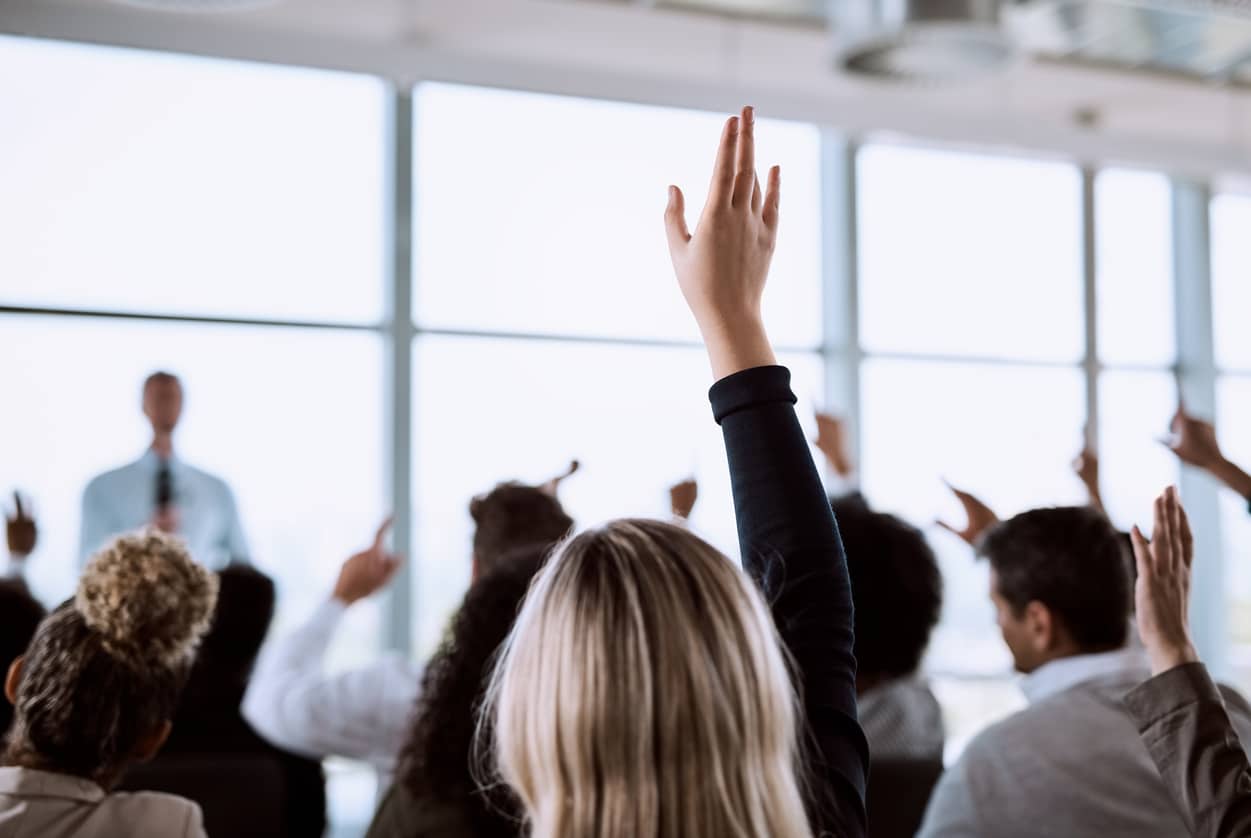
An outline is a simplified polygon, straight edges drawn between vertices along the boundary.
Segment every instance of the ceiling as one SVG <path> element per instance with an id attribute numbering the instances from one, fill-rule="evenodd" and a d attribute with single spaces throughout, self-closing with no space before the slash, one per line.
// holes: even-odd
<path id="1" fill-rule="evenodd" d="M 852 135 L 887 134 L 1005 150 L 1058 155 L 1084 162 L 1144 165 L 1194 177 L 1251 175 L 1251 92 L 1248 87 L 1187 78 L 1183 72 L 1132 72 L 1095 66 L 1095 60 L 1067 49 L 1058 35 L 1050 55 L 1025 59 L 1004 74 L 970 83 L 942 86 L 904 85 L 861 80 L 833 70 L 833 37 L 812 21 L 786 22 L 665 7 L 660 0 L 283 0 L 255 10 L 210 14 L 149 11 L 102 0 L 0 0 L 0 32 L 374 73 L 402 83 L 431 79 L 725 110 L 750 101 L 764 114 L 817 121 Z M 731 3 L 812 8 L 815 0 L 678 0 L 688 6 Z"/>

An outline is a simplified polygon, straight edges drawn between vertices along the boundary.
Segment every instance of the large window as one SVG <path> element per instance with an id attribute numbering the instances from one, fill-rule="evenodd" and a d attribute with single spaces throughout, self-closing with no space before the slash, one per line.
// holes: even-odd
<path id="1" fill-rule="evenodd" d="M 576 457 L 584 468 L 562 488 L 562 498 L 581 526 L 626 514 L 667 515 L 667 485 L 693 475 L 701 485 L 692 527 L 735 556 L 737 552 L 724 451 L 705 396 L 711 379 L 697 332 L 673 279 L 662 222 L 666 184 L 682 185 L 693 224 L 711 176 L 709 153 L 722 124 L 718 115 L 427 83 L 415 93 L 416 317 L 419 330 L 413 384 L 416 400 L 414 452 L 417 548 L 415 647 L 429 650 L 468 583 L 470 526 L 467 499 L 503 479 L 544 480 Z M 784 167 L 788 221 L 780 237 L 767 315 L 771 332 L 781 344 L 811 350 L 786 356 L 807 414 L 820 394 L 820 183 L 818 135 L 812 126 L 763 120 L 758 129 L 767 159 Z"/>

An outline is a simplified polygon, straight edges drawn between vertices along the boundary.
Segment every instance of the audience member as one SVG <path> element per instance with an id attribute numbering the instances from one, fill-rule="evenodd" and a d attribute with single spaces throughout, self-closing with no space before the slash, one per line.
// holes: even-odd
<path id="1" fill-rule="evenodd" d="M 313 759 L 336 755 L 370 762 L 380 774 L 381 787 L 386 789 L 407 730 L 421 680 L 421 667 L 392 654 L 371 665 L 335 675 L 324 674 L 323 661 L 344 613 L 354 603 L 384 588 L 398 566 L 398 559 L 383 548 L 386 523 L 369 549 L 345 560 L 331 598 L 316 610 L 306 623 L 288 636 L 272 640 L 261 656 L 244 698 L 243 715 L 256 731 L 275 746 Z M 470 503 L 470 513 L 476 525 L 473 541 L 472 579 L 493 571 L 508 552 L 530 544 L 549 547 L 567 534 L 573 524 L 555 496 L 545 489 L 507 482 Z"/>
<path id="2" fill-rule="evenodd" d="M 854 620 L 859 718 L 874 758 L 942 760 L 945 735 L 941 707 L 919 671 L 922 658 L 942 609 L 942 579 L 935 555 L 920 530 L 891 515 L 870 510 L 862 496 L 856 494 L 831 501 L 846 555 L 855 609 Z"/>
<path id="3" fill-rule="evenodd" d="M 417 835 L 427 838 L 515 838 L 521 834 L 520 813 L 516 801 L 500 788 L 479 788 L 471 770 L 475 726 L 494 656 L 509 633 L 532 580 L 550 549 L 542 545 L 523 548 L 503 556 L 494 570 L 481 576 L 470 588 L 456 614 L 444 642 L 426 667 L 411 729 L 402 752 L 397 780 L 383 801 L 368 834 L 369 838 L 406 838 Z"/>
<path id="4" fill-rule="evenodd" d="M 703 335 L 717 383 L 709 396 L 723 430 L 735 497 L 743 561 L 761 592 L 726 557 L 682 527 L 649 520 L 617 520 L 563 543 L 532 585 L 492 678 L 483 730 L 493 738 L 498 774 L 518 794 L 532 836 L 768 836 L 863 835 L 867 747 L 856 718 L 850 586 L 835 523 L 797 418 L 787 370 L 778 366 L 760 317 L 760 302 L 778 221 L 779 171 L 772 169 L 763 196 L 755 175 L 753 112 L 726 123 L 709 198 L 694 237 L 686 229 L 681 191 L 671 187 L 666 222 L 678 281 Z M 799 700 L 787 666 L 787 651 L 803 689 Z M 801 760 L 801 741 L 813 748 Z"/>
<path id="5" fill-rule="evenodd" d="M 926 816 L 921 836 L 1100 836 L 1104 835 L 1177 836 L 1185 829 L 1162 787 L 1160 778 L 1121 700 L 1150 673 L 1142 650 L 1127 648 L 1131 585 L 1123 539 L 1102 513 L 1088 507 L 1031 510 L 993 528 L 980 540 L 979 551 L 991 564 L 991 592 L 1002 633 L 1020 673 L 1029 707 L 981 733 L 939 783 Z M 1226 697 L 1241 727 L 1251 732 L 1251 706 L 1231 690 Z"/>
<path id="6" fill-rule="evenodd" d="M 1130 692 L 1124 700 L 1172 798 L 1183 815 L 1188 832 L 1196 838 L 1244 838 L 1251 835 L 1251 764 L 1231 721 L 1223 696 L 1201 663 L 1189 635 L 1188 620 L 1190 578 L 1194 543 L 1187 516 L 1172 486 L 1155 501 L 1153 536 L 1149 544 L 1136 526 L 1132 532 L 1138 571 L 1136 590 L 1138 628 L 1151 662 L 1152 678 Z"/>
<path id="7" fill-rule="evenodd" d="M 0 834 L 113 838 L 120 835 L 202 836 L 201 813 L 196 804 L 174 796 L 149 793 L 109 793 L 130 764 L 153 757 L 169 735 L 173 715 L 199 640 L 208 626 L 216 594 L 216 579 L 192 560 L 181 542 L 155 531 L 119 537 L 96 555 L 85 569 L 74 598 L 57 607 L 40 625 L 26 655 L 15 660 L 8 671 L 4 690 L 16 708 L 15 719 L 0 772 Z"/>
<path id="8" fill-rule="evenodd" d="M 83 562 L 110 537 L 148 525 L 184 537 L 194 558 L 212 569 L 250 559 L 234 497 L 228 485 L 221 479 L 185 462 L 174 453 L 173 437 L 183 409 L 183 389 L 178 377 L 166 372 L 155 372 L 144 381 L 142 409 L 152 428 L 153 437 L 149 449 L 134 463 L 100 474 L 89 482 L 83 494 L 80 558 Z"/>
<path id="9" fill-rule="evenodd" d="M 1242 497 L 1251 505 L 1251 475 L 1227 458 L 1220 448 L 1214 426 L 1210 423 L 1196 418 L 1187 413 L 1184 406 L 1179 406 L 1171 422 L 1171 435 L 1163 441 L 1183 463 L 1206 471 Z"/>
<path id="10" fill-rule="evenodd" d="M 1072 465 L 1074 472 L 1081 482 L 1086 490 L 1088 498 L 1088 504 L 1095 509 L 1106 514 L 1106 511 L 1102 496 L 1100 482 L 1100 462 L 1097 452 L 1091 447 L 1087 445 L 1075 459 Z"/>
<path id="11" fill-rule="evenodd" d="M 14 660 L 24 654 L 40 622 L 45 616 L 44 608 L 30 593 L 20 579 L 0 579 L 0 672 L 7 673 Z M 9 699 L 0 700 L 0 749 L 2 749 L 13 718 L 13 708 Z"/>

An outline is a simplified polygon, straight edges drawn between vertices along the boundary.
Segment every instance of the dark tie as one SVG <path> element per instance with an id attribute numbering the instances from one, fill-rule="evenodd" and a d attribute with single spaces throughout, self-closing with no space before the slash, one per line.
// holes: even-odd
<path id="1" fill-rule="evenodd" d="M 158 511 L 164 510 L 172 505 L 174 498 L 174 489 L 172 476 L 168 462 L 162 461 L 157 471 L 155 493 L 156 507 Z"/>

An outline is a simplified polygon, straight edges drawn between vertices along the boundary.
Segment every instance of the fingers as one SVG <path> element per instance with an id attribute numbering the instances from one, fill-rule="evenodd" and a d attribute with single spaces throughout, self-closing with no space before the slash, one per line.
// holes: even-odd
<path id="1" fill-rule="evenodd" d="M 1166 555 L 1171 549 L 1169 529 L 1170 525 L 1167 510 L 1166 493 L 1158 496 L 1153 505 L 1153 529 L 1151 545 L 1152 549 L 1153 564 L 1163 570 L 1170 562 L 1170 557 Z"/>
<path id="2" fill-rule="evenodd" d="M 1136 524 L 1130 532 L 1138 575 L 1138 579 L 1148 583 L 1153 573 L 1151 548 L 1149 543 Z"/>
<path id="3" fill-rule="evenodd" d="M 752 192 L 755 187 L 755 176 L 754 109 L 748 105 L 742 109 L 735 166 L 735 174 L 732 201 L 732 206 L 739 207 L 746 206 L 751 199 Z"/>
<path id="4" fill-rule="evenodd" d="M 1194 542 L 1193 535 L 1185 508 L 1179 502 L 1179 521 L 1181 550 L 1182 550 L 1181 560 L 1186 568 L 1189 569 L 1193 563 L 1194 551 Z"/>
<path id="5" fill-rule="evenodd" d="M 710 206 L 718 204 L 731 204 L 733 197 L 737 148 L 739 140 L 739 117 L 731 117 L 726 122 L 723 130 L 714 169 L 713 177 L 709 192 L 708 202 Z"/>
<path id="6" fill-rule="evenodd" d="M 372 548 L 375 552 L 383 549 L 383 542 L 394 521 L 394 515 L 389 515 L 381 523 L 376 532 Z"/>
<path id="7" fill-rule="evenodd" d="M 13 493 L 16 520 L 21 520 L 26 517 L 20 493 L 15 489 Z"/>
<path id="8" fill-rule="evenodd" d="M 1181 506 L 1176 486 L 1171 486 L 1166 489 L 1166 502 L 1169 521 L 1169 539 L 1171 550 L 1171 566 L 1174 570 L 1184 561 L 1183 554 L 1181 526 Z"/>
<path id="9" fill-rule="evenodd" d="M 965 538 L 963 531 L 955 527 L 940 519 L 935 521 L 935 524 L 939 527 L 961 538 Z"/>
<path id="10" fill-rule="evenodd" d="M 771 231 L 776 231 L 778 220 L 780 204 L 780 167 L 776 165 L 770 168 L 768 175 L 767 186 L 763 200 L 762 213 L 762 221 Z"/>
<path id="11" fill-rule="evenodd" d="M 753 187 L 751 199 L 751 211 L 754 213 L 759 213 L 762 205 L 762 194 L 758 175 L 753 174 Z"/>
<path id="12" fill-rule="evenodd" d="M 667 235 L 671 252 L 676 252 L 678 248 L 690 241 L 691 237 L 685 218 L 685 208 L 683 192 L 676 186 L 670 185 L 669 190 L 669 198 L 664 217 Z"/>

